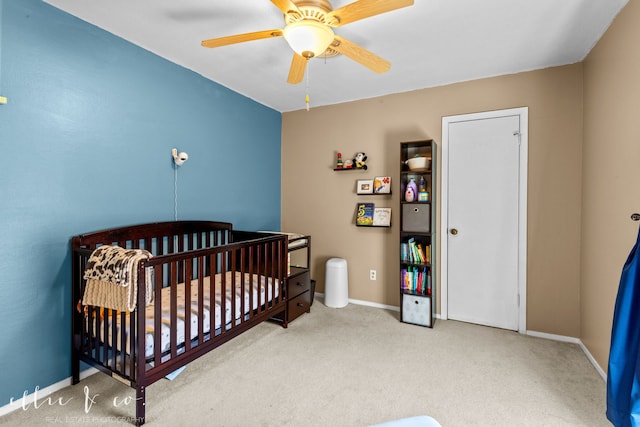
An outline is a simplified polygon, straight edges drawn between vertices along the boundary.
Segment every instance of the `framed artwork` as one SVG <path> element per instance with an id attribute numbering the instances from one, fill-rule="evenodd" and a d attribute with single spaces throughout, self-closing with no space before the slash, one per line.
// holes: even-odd
<path id="1" fill-rule="evenodd" d="M 376 194 L 391 194 L 391 177 L 387 176 L 380 176 L 374 178 L 373 183 L 373 192 Z"/>
<path id="2" fill-rule="evenodd" d="M 389 227 L 391 224 L 391 208 L 385 207 L 380 207 L 378 208 L 374 208 L 373 218 L 372 225 L 375 226 L 384 226 Z"/>
<path id="3" fill-rule="evenodd" d="M 374 190 L 374 181 L 372 180 L 358 180 L 357 183 L 357 194 L 373 194 Z"/>

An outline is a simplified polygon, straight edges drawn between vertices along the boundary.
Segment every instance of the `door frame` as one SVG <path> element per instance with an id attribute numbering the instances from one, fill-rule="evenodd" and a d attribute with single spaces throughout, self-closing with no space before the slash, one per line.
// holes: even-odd
<path id="1" fill-rule="evenodd" d="M 526 333 L 527 262 L 527 191 L 528 161 L 528 107 L 516 108 L 450 116 L 443 116 L 442 121 L 442 132 L 440 205 L 441 209 L 440 216 L 441 225 L 440 252 L 440 319 L 448 319 L 448 275 L 447 271 L 448 263 L 448 209 L 449 137 L 449 126 L 457 122 L 514 116 L 519 116 L 520 124 L 519 163 L 519 172 L 518 231 L 518 296 L 519 310 L 518 332 Z"/>

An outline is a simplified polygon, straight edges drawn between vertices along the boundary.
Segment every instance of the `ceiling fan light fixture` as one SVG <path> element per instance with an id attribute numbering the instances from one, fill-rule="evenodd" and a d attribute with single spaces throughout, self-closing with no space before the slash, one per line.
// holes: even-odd
<path id="1" fill-rule="evenodd" d="M 304 20 L 291 23 L 284 28 L 283 34 L 292 49 L 298 54 L 308 59 L 322 54 L 332 42 L 334 39 L 334 32 L 330 27 L 314 20 L 304 19 Z"/>

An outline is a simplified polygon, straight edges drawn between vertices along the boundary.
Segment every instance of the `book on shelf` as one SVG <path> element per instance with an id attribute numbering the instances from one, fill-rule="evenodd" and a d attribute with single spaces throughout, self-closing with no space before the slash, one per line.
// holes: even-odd
<path id="1" fill-rule="evenodd" d="M 401 269 L 401 276 L 402 290 L 404 291 L 422 295 L 431 295 L 431 278 L 426 267 L 419 268 L 414 266 Z"/>
<path id="2" fill-rule="evenodd" d="M 403 262 L 416 263 L 426 264 L 430 262 L 430 246 L 425 245 L 424 249 L 421 243 L 416 243 L 415 238 L 411 238 L 405 243 L 401 243 L 401 259 Z"/>
<path id="3" fill-rule="evenodd" d="M 421 244 L 418 243 L 416 246 L 416 249 L 420 258 L 421 263 L 426 263 L 426 257 L 423 249 Z"/>
<path id="4" fill-rule="evenodd" d="M 373 225 L 374 203 L 358 203 L 357 206 L 356 221 L 356 225 L 360 225 L 369 226 Z"/>
<path id="5" fill-rule="evenodd" d="M 411 258 L 410 257 L 409 248 L 409 244 L 407 243 L 401 243 L 401 261 L 406 262 L 410 262 Z"/>
<path id="6" fill-rule="evenodd" d="M 373 193 L 378 194 L 391 194 L 391 176 L 380 176 L 374 178 L 373 185 Z"/>
<path id="7" fill-rule="evenodd" d="M 373 221 L 371 225 L 378 226 L 391 226 L 391 208 L 385 207 L 378 208 L 374 207 Z"/>

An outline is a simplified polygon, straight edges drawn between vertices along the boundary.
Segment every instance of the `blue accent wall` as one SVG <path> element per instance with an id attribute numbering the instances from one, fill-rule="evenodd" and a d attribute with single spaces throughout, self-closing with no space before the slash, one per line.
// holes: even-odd
<path id="1" fill-rule="evenodd" d="M 281 114 L 38 0 L 0 0 L 0 95 L 8 97 L 9 103 L 0 107 L 0 408 L 38 386 L 42 389 L 70 376 L 70 238 L 74 235 L 100 229 L 145 222 L 174 220 L 174 172 L 171 156 L 171 147 L 189 153 L 189 160 L 178 171 L 178 219 L 206 219 L 232 222 L 238 230 L 280 229 Z"/>

